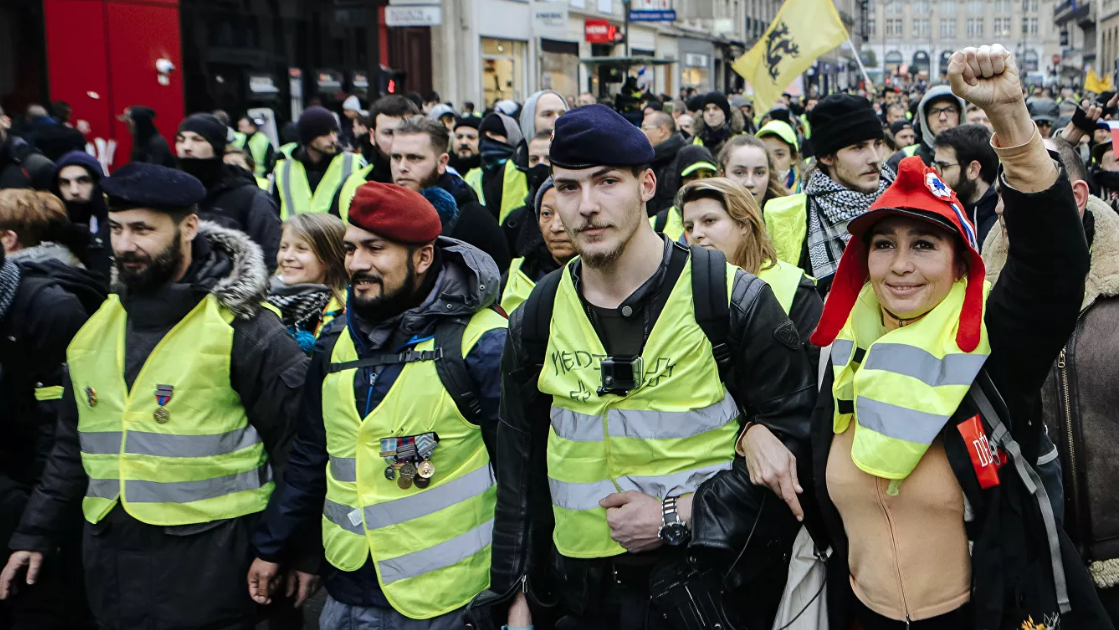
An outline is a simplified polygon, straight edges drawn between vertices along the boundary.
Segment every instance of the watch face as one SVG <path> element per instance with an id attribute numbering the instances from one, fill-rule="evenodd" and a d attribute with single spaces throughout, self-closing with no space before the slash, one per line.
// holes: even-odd
<path id="1" fill-rule="evenodd" d="M 662 527 L 659 536 L 665 543 L 671 546 L 678 546 L 685 543 L 689 536 L 688 528 L 683 523 L 676 523 Z"/>

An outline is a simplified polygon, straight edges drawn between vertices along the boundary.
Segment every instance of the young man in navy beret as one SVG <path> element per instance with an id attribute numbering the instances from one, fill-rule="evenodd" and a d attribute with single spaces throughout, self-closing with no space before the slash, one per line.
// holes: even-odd
<path id="1" fill-rule="evenodd" d="M 531 626 L 530 603 L 558 596 L 562 628 L 664 628 L 663 614 L 688 614 L 649 592 L 652 575 L 683 570 L 682 558 L 693 557 L 698 571 L 732 572 L 735 583 L 750 585 L 745 598 L 725 599 L 711 612 L 726 625 L 741 614 L 752 628 L 770 624 L 784 581 L 780 549 L 787 549 L 800 511 L 795 463 L 782 441 L 796 453 L 807 440 L 809 419 L 815 397 L 811 371 L 796 330 L 766 283 L 728 264 L 719 252 L 686 248 L 654 233 L 645 208 L 656 192 L 652 147 L 641 131 L 606 106 L 588 105 L 558 118 L 550 154 L 558 214 L 580 257 L 540 281 L 526 302 L 512 314 L 502 369 L 502 412 L 498 443 L 498 493 L 490 599 L 514 601 L 508 620 L 510 629 Z M 738 563 L 727 550 L 743 550 L 752 532 L 755 540 Z M 715 323 L 707 333 L 699 322 Z"/>

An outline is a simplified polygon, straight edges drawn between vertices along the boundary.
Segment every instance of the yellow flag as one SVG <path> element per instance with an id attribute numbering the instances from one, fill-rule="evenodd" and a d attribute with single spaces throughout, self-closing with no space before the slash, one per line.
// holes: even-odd
<path id="1" fill-rule="evenodd" d="M 845 42 L 849 36 L 831 0 L 785 0 L 775 19 L 755 46 L 732 64 L 732 68 L 754 87 L 754 111 L 761 113 L 769 110 L 796 76 L 808 69 L 818 57 Z"/>
<path id="2" fill-rule="evenodd" d="M 1088 72 L 1085 79 L 1084 89 L 1098 94 L 1111 90 L 1111 77 L 1107 76 L 1101 79 L 1095 72 L 1093 68 L 1089 68 Z"/>

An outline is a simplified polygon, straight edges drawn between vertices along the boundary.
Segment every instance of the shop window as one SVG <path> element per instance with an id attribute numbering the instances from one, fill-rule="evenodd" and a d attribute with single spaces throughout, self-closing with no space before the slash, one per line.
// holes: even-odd
<path id="1" fill-rule="evenodd" d="M 520 102 L 525 98 L 523 77 L 525 61 L 525 43 L 519 41 L 482 38 L 483 89 L 486 106 L 492 106 L 496 101 L 508 99 Z"/>

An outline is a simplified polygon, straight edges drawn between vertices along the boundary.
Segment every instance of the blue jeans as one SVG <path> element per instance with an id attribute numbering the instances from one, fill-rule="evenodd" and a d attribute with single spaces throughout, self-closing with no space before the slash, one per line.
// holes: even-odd
<path id="1" fill-rule="evenodd" d="M 465 626 L 464 613 L 462 609 L 435 618 L 424 620 L 411 619 L 390 608 L 362 607 L 345 604 L 328 597 L 320 619 L 320 630 L 462 630 Z"/>

